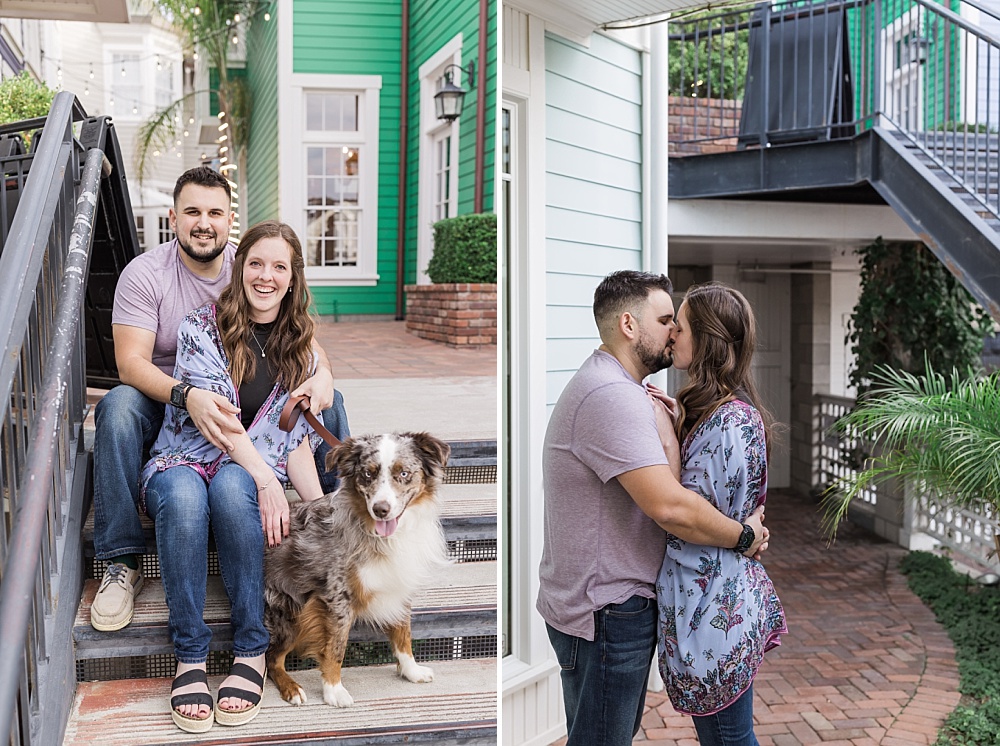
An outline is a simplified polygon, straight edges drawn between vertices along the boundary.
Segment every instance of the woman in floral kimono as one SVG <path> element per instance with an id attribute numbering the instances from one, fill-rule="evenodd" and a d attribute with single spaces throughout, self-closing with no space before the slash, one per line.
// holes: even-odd
<path id="1" fill-rule="evenodd" d="M 787 632 L 783 610 L 763 565 L 733 550 L 693 545 L 668 534 L 667 550 L 657 583 L 659 610 L 659 668 L 674 709 L 692 715 L 701 746 L 757 746 L 753 730 L 752 683 L 766 651 L 780 643 L 780 635 Z M 741 293 L 718 282 L 691 287 L 678 311 L 672 339 L 673 366 L 688 373 L 688 383 L 678 392 L 675 425 L 681 445 L 681 483 L 702 496 L 732 518 L 743 521 L 766 499 L 767 455 L 772 422 L 757 393 L 749 368 L 757 339 L 752 308 Z"/>
<path id="2" fill-rule="evenodd" d="M 283 487 L 290 481 L 304 501 L 322 496 L 312 453 L 318 442 L 303 417 L 289 434 L 278 429 L 279 417 L 290 393 L 314 370 L 313 331 L 300 242 L 289 226 L 269 221 L 247 229 L 235 255 L 231 282 L 216 304 L 208 304 L 188 314 L 179 327 L 175 376 L 184 385 L 167 406 L 163 424 L 142 474 L 142 502 L 155 523 L 158 554 L 169 615 L 169 627 L 178 664 L 171 697 L 171 716 L 181 730 L 204 733 L 216 721 L 235 726 L 250 721 L 259 711 L 264 681 L 264 657 L 270 638 L 264 626 L 263 559 L 265 541 L 273 546 L 288 534 L 289 510 Z M 231 603 L 234 661 L 215 707 L 207 686 L 206 665 L 211 632 L 203 617 L 206 594 L 208 533 L 210 521 L 218 550 L 221 573 Z M 185 385 L 205 388 L 228 398 L 241 412 L 229 435 L 234 446 L 228 453 L 218 450 L 197 430 L 183 405 Z"/>

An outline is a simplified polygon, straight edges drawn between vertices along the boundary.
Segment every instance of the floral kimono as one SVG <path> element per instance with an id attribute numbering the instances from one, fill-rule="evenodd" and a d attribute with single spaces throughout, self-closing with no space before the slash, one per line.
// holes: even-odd
<path id="1" fill-rule="evenodd" d="M 659 609 L 658 639 L 658 664 L 666 689 L 675 710 L 690 715 L 707 716 L 727 707 L 749 688 L 761 663 L 764 652 L 780 644 L 780 635 L 787 632 L 783 609 L 762 564 L 729 549 L 689 544 L 668 533 L 668 545 L 656 586 Z M 766 456 L 763 424 L 755 407 L 736 399 L 725 403 L 688 435 L 682 446 L 681 484 L 704 497 L 726 515 L 743 522 L 766 498 Z"/>
<path id="2" fill-rule="evenodd" d="M 223 396 L 239 407 L 238 392 L 229 373 L 228 364 L 217 325 L 215 304 L 209 303 L 189 313 L 181 323 L 178 332 L 178 346 L 174 375 L 179 380 Z M 152 457 L 143 469 L 140 480 L 143 510 L 146 485 L 153 474 L 178 465 L 190 465 L 209 482 L 223 465 L 231 460 L 228 454 L 215 447 L 197 429 L 186 410 L 167 404 L 160 432 L 151 450 Z M 306 437 L 311 437 L 311 447 L 314 451 L 320 440 L 304 417 L 298 419 L 291 433 L 286 433 L 279 428 L 280 414 L 289 397 L 289 392 L 277 382 L 246 431 L 256 449 L 273 470 L 281 482 L 287 484 L 287 458 Z"/>

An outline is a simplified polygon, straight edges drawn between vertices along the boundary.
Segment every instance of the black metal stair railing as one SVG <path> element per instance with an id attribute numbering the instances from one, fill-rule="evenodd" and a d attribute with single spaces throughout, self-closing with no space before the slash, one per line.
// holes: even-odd
<path id="1" fill-rule="evenodd" d="M 4 240 L 0 261 L 0 337 L 4 353 L 0 361 L 0 485 L 3 517 L 0 532 L 0 738 L 11 745 L 60 743 L 73 692 L 73 658 L 69 635 L 81 584 L 79 537 L 87 462 L 82 447 L 82 421 L 85 407 L 83 304 L 92 237 L 106 161 L 99 147 L 85 153 L 72 130 L 82 111 L 71 93 L 59 93 L 29 154 L 5 138 L 0 217 Z M 0 128 L 0 136 L 42 125 L 41 121 Z"/>
<path id="2" fill-rule="evenodd" d="M 941 4 L 928 0 L 829 0 L 822 2 L 782 0 L 690 14 L 670 22 L 671 154 L 679 155 L 773 146 L 778 144 L 849 138 L 868 129 L 882 127 L 921 152 L 928 163 L 945 173 L 995 218 L 1000 214 L 1000 13 L 973 0 Z"/>

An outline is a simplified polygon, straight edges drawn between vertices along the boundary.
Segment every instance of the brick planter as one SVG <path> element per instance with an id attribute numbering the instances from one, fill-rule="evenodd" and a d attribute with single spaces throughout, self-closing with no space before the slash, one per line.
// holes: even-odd
<path id="1" fill-rule="evenodd" d="M 465 347 L 497 344 L 497 284 L 484 284 L 457 283 L 453 284 L 406 285 L 406 330 L 419 337 L 446 344 L 453 347 Z"/>

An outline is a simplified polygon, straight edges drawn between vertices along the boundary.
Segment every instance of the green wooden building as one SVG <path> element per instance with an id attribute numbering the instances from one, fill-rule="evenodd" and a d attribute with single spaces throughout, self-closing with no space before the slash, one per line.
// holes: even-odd
<path id="1" fill-rule="evenodd" d="M 402 317 L 403 285 L 428 282 L 424 272 L 433 250 L 431 225 L 439 219 L 477 211 L 493 212 L 496 85 L 496 0 L 276 0 L 269 22 L 250 25 L 246 70 L 253 102 L 246 171 L 246 226 L 265 219 L 279 219 L 293 226 L 303 242 L 308 278 L 320 314 Z M 446 77 L 466 91 L 461 117 L 450 121 L 435 117 L 434 97 Z"/>

